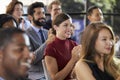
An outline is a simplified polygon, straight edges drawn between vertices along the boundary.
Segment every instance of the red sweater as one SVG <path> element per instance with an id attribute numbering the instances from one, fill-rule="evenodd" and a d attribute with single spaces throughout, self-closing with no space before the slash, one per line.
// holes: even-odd
<path id="1" fill-rule="evenodd" d="M 65 40 L 61 40 L 57 38 L 56 37 L 55 41 L 54 41 L 48 45 L 47 46 L 45 50 L 45 57 L 46 55 L 49 56 L 54 57 L 56 60 L 58 65 L 58 69 L 59 71 L 63 69 L 71 58 L 71 52 L 74 46 L 78 45 L 73 41 L 69 39 Z M 69 80 L 70 78 L 70 74 L 64 79 L 65 80 Z"/>

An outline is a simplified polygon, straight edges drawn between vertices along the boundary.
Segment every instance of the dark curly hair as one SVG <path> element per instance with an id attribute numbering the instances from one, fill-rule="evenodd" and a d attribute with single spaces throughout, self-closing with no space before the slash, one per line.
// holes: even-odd
<path id="1" fill-rule="evenodd" d="M 3 28 L 3 25 L 7 22 L 13 20 L 16 24 L 15 28 L 16 27 L 18 27 L 18 23 L 17 22 L 11 15 L 7 14 L 0 14 L 0 28 Z"/>
<path id="2" fill-rule="evenodd" d="M 35 12 L 34 9 L 40 7 L 44 8 L 44 4 L 41 2 L 34 2 L 36 3 L 32 3 L 28 8 L 28 12 L 27 10 L 29 16 L 30 14 L 32 16 L 34 13 Z"/>

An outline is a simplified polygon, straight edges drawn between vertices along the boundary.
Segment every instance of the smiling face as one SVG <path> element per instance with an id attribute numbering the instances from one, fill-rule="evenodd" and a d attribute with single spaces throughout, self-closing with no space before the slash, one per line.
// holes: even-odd
<path id="1" fill-rule="evenodd" d="M 110 54 L 111 51 L 113 46 L 113 39 L 111 34 L 109 30 L 107 29 L 103 29 L 99 32 L 98 37 L 95 44 L 95 48 L 98 53 L 102 56 L 105 54 Z"/>
<path id="2" fill-rule="evenodd" d="M 2 49 L 1 54 L 2 56 L 1 61 L 2 69 L 5 70 L 3 71 L 7 73 L 4 73 L 8 75 L 7 76 L 16 78 L 21 77 L 23 77 L 27 75 L 27 72 L 30 66 L 30 59 L 31 61 L 28 48 L 29 44 L 29 41 L 27 35 L 23 34 L 15 34 L 12 39 L 11 42 L 12 43 L 9 43 Z"/>
<path id="3" fill-rule="evenodd" d="M 99 21 L 103 22 L 103 14 L 101 10 L 102 9 L 97 8 L 95 10 L 94 8 L 91 14 L 91 15 L 88 16 L 88 18 L 90 21 L 91 22 Z"/>
<path id="4" fill-rule="evenodd" d="M 52 19 L 54 19 L 56 15 L 60 14 L 62 12 L 61 5 L 55 4 L 53 4 L 52 6 L 52 10 L 51 8 L 50 12 Z"/>
<path id="5" fill-rule="evenodd" d="M 16 4 L 14 8 L 14 10 L 12 14 L 13 16 L 16 20 L 20 19 L 23 13 L 23 6 L 20 4 Z"/>
<path id="6" fill-rule="evenodd" d="M 34 26 L 39 26 L 37 27 L 41 26 L 44 26 L 45 22 L 46 22 L 45 17 L 45 12 L 44 8 L 40 7 L 34 9 L 34 13 L 32 17 L 31 15 L 31 19 L 32 23 Z"/>
<path id="7" fill-rule="evenodd" d="M 56 31 L 56 36 L 59 37 L 59 38 L 64 40 L 65 39 L 70 38 L 73 32 L 72 31 L 73 28 L 72 21 L 73 20 L 69 19 L 64 21 L 58 26 L 55 25 L 54 27 Z"/>

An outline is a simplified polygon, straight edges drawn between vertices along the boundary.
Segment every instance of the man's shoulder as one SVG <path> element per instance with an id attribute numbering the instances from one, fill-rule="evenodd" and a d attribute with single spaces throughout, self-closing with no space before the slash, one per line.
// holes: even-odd
<path id="1" fill-rule="evenodd" d="M 25 31 L 28 33 L 33 32 L 35 30 L 31 27 L 30 27 Z"/>

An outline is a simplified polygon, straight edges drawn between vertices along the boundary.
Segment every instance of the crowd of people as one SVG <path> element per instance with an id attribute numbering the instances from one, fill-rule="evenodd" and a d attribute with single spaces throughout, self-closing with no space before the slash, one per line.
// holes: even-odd
<path id="1" fill-rule="evenodd" d="M 116 46 L 115 46 L 118 40 L 117 40 L 115 35 L 112 29 L 109 25 L 104 22 L 104 19 L 102 11 L 99 7 L 95 6 L 90 7 L 87 12 L 87 17 L 89 21 L 89 23 L 84 30 L 81 35 L 81 40 L 80 44 L 77 44 L 77 43 L 73 38 L 74 31 L 75 27 L 73 24 L 72 19 L 70 15 L 62 11 L 62 7 L 61 9 L 62 4 L 58 1 L 56 0 L 50 3 L 47 8 L 51 16 L 50 20 L 46 21 L 45 9 L 45 5 L 41 2 L 35 2 L 29 5 L 27 11 L 28 16 L 29 20 L 26 20 L 23 16 L 22 18 L 23 12 L 23 3 L 17 0 L 12 0 L 8 5 L 5 14 L 0 14 L 0 80 L 47 80 L 45 72 L 43 68 L 42 59 L 45 63 L 45 67 L 49 74 L 51 80 L 120 80 L 120 74 L 119 63 L 120 65 L 119 59 L 117 59 L 115 55 L 116 53 Z"/>

